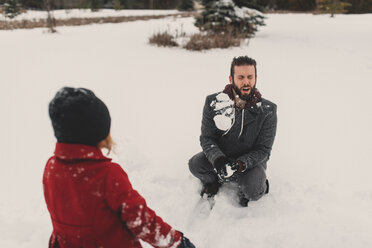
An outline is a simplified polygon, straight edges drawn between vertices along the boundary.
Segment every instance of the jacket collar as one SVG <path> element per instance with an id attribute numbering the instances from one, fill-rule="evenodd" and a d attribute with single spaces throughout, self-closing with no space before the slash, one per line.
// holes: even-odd
<path id="1" fill-rule="evenodd" d="M 258 113 L 262 112 L 261 104 L 263 103 L 259 102 L 256 104 L 257 105 L 252 106 L 247 109 L 248 111 L 254 114 L 260 114 Z"/>
<path id="2" fill-rule="evenodd" d="M 100 160 L 111 161 L 111 159 L 104 156 L 99 148 L 92 146 L 79 144 L 57 143 L 56 146 L 54 154 L 59 159 L 68 161 L 79 160 Z"/>

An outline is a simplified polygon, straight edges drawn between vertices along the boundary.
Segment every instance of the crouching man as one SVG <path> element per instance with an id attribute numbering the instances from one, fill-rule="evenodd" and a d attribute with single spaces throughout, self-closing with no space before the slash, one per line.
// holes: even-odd
<path id="1" fill-rule="evenodd" d="M 277 124 L 276 105 L 260 96 L 261 94 L 256 87 L 257 77 L 256 61 L 246 56 L 241 56 L 233 59 L 231 64 L 229 80 L 230 82 L 222 92 L 207 96 L 203 111 L 200 141 L 203 151 L 193 156 L 189 162 L 189 167 L 192 174 L 201 180 L 203 185 L 201 196 L 213 197 L 218 191 L 221 185 L 228 181 L 236 181 L 239 203 L 243 206 L 247 206 L 250 200 L 259 200 L 264 194 L 269 192 L 269 185 L 266 175 L 267 164 L 275 137 Z"/>

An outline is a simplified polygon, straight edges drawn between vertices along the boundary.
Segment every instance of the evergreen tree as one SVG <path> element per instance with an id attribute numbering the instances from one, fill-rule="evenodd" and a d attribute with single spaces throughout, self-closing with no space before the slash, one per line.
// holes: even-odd
<path id="1" fill-rule="evenodd" d="M 19 0 L 19 2 L 21 5 L 22 6 L 26 9 L 35 9 L 42 10 L 44 8 L 44 4 L 42 0 Z"/>
<path id="2" fill-rule="evenodd" d="M 334 14 L 338 14 L 345 13 L 347 12 L 346 7 L 348 7 L 352 5 L 349 3 L 338 0 L 318 0 L 318 8 L 321 12 L 326 13 L 330 13 L 332 18 L 333 16 L 334 18 Z"/>
<path id="3" fill-rule="evenodd" d="M 6 0 L 3 5 L 2 8 L 4 16 L 5 16 L 12 19 L 13 18 L 20 14 L 21 7 L 17 0 Z"/>
<path id="4" fill-rule="evenodd" d="M 250 8 L 255 9 L 262 12 L 264 11 L 266 6 L 264 2 L 266 1 L 254 0 L 233 0 L 236 6 L 237 5 L 239 7 L 246 7 Z"/>
<path id="5" fill-rule="evenodd" d="M 104 4 L 103 0 L 90 0 L 90 7 L 91 11 L 97 11 L 102 8 Z"/>
<path id="6" fill-rule="evenodd" d="M 178 6 L 178 10 L 183 11 L 190 11 L 194 10 L 194 1 L 192 0 L 181 0 L 180 4 Z"/>
<path id="7" fill-rule="evenodd" d="M 218 2 L 218 0 L 201 0 L 202 5 L 206 8 L 207 8 L 212 4 L 216 2 Z"/>
<path id="8" fill-rule="evenodd" d="M 313 11 L 316 7 L 316 0 L 276 0 L 271 3 L 275 6 L 275 9 L 283 10 L 300 11 Z"/>
<path id="9" fill-rule="evenodd" d="M 124 6 L 120 0 L 113 0 L 113 8 L 116 10 L 124 9 Z"/>
<path id="10" fill-rule="evenodd" d="M 364 13 L 372 13 L 372 0 L 344 0 L 352 5 L 346 7 L 347 11 L 347 13 L 359 14 Z"/>
<path id="11" fill-rule="evenodd" d="M 242 36 L 248 38 L 253 36 L 257 30 L 258 26 L 265 25 L 263 19 L 264 19 L 263 15 L 259 12 L 245 7 L 240 8 L 231 1 L 227 0 L 220 0 L 209 3 L 205 6 L 205 10 L 201 14 L 201 16 L 197 17 L 195 25 L 202 31 L 206 31 L 214 34 L 225 33 L 229 33 L 232 35 L 237 37 Z"/>

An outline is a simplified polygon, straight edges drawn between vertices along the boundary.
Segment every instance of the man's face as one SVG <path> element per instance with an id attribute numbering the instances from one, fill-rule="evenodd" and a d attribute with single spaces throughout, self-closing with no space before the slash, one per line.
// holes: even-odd
<path id="1" fill-rule="evenodd" d="M 255 69 L 253 65 L 243 65 L 241 66 L 234 66 L 234 74 L 233 79 L 230 75 L 229 79 L 231 84 L 235 85 L 236 89 L 240 91 L 241 96 L 246 97 L 250 96 L 249 95 L 252 91 L 256 83 L 256 80 Z"/>

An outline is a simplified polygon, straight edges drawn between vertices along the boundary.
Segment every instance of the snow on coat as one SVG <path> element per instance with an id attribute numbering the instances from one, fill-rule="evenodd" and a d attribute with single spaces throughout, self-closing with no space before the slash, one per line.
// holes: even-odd
<path id="1" fill-rule="evenodd" d="M 145 200 L 137 191 L 133 189 L 127 175 L 119 165 L 102 155 L 100 149 L 92 146 L 73 144 L 57 143 L 54 156 L 49 159 L 46 165 L 43 178 L 44 193 L 47 206 L 50 213 L 53 225 L 53 231 L 49 243 L 49 247 L 73 248 L 77 247 L 92 248 L 117 248 L 121 247 L 132 248 L 141 248 L 139 238 L 158 248 L 177 248 L 181 241 L 181 234 L 166 223 L 147 206 Z"/>
<path id="2" fill-rule="evenodd" d="M 215 113 L 215 115 L 213 119 L 217 128 L 223 131 L 227 131 L 232 127 L 235 116 L 234 101 L 230 99 L 228 95 L 222 92 L 217 95 L 215 100 L 212 101 L 210 105 L 213 109 Z"/>

